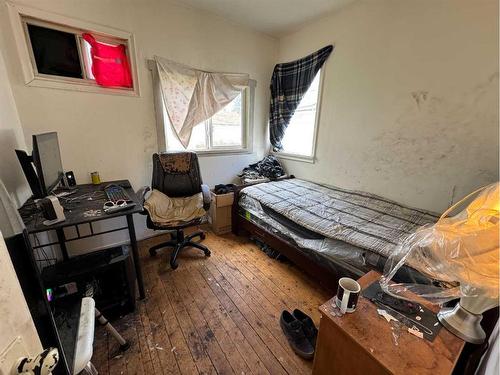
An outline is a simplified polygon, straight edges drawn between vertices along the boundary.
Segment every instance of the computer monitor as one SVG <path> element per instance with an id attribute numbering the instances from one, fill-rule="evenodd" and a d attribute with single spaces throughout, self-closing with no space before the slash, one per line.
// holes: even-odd
<path id="1" fill-rule="evenodd" d="M 55 131 L 48 133 L 33 135 L 33 162 L 35 166 L 42 190 L 42 192 L 45 196 L 51 193 L 51 192 L 58 184 L 62 180 L 64 175 L 61 158 L 57 134 Z"/>

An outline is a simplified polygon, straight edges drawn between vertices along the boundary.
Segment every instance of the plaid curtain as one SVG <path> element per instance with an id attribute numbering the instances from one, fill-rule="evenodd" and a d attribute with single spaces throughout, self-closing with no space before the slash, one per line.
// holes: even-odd
<path id="1" fill-rule="evenodd" d="M 286 63 L 277 64 L 274 69 L 270 87 L 271 93 L 270 116 L 270 140 L 275 152 L 282 149 L 281 139 L 282 140 L 289 122 L 292 117 L 302 98 L 310 86 L 317 73 L 333 50 L 333 46 L 329 45 L 301 59 Z"/>

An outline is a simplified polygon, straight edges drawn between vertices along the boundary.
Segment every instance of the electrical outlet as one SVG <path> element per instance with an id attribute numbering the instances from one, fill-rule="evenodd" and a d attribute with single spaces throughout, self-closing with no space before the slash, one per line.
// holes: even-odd
<path id="1" fill-rule="evenodd" d="M 19 358 L 30 356 L 26 348 L 21 336 L 19 336 L 7 346 L 0 355 L 0 375 L 12 375 L 13 373 L 12 371 Z"/>

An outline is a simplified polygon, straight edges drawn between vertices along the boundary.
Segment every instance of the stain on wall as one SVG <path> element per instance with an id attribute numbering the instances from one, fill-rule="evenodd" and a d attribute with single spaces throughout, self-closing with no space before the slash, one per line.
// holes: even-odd
<path id="1" fill-rule="evenodd" d="M 372 139 L 371 147 L 364 151 L 366 157 L 378 164 L 377 171 L 391 175 L 393 170 L 399 170 L 403 177 L 439 173 L 446 174 L 448 170 L 459 164 L 463 169 L 463 173 L 473 177 L 479 184 L 486 184 L 498 180 L 498 174 L 491 169 L 477 168 L 482 159 L 487 166 L 487 159 L 498 159 L 498 139 L 485 141 L 484 136 L 494 133 L 498 126 L 498 118 L 490 111 L 498 99 L 498 71 L 491 74 L 485 82 L 481 82 L 464 92 L 445 97 L 435 93 L 422 90 L 413 91 L 399 104 L 403 109 L 391 128 Z M 450 190 L 450 203 L 456 200 L 456 187 Z"/>

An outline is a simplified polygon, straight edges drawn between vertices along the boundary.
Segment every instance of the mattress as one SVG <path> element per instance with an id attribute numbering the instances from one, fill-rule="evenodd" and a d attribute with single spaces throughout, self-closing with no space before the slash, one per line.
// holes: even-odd
<path id="1" fill-rule="evenodd" d="M 257 202 L 263 207 L 271 209 L 299 226 L 328 239 L 342 241 L 355 247 L 367 250 L 387 258 L 395 250 L 400 242 L 419 227 L 436 222 L 438 218 L 436 214 L 423 210 L 412 208 L 370 193 L 346 190 L 322 185 L 299 179 L 288 179 L 255 185 L 245 188 L 241 192 L 242 196 L 250 198 Z"/>
<path id="2" fill-rule="evenodd" d="M 329 269 L 332 273 L 357 278 L 371 270 L 382 272 L 387 258 L 373 252 L 342 241 L 326 237 L 301 226 L 268 207 L 263 206 L 259 201 L 243 193 L 239 200 L 239 215 L 243 218 L 283 239 L 287 242 L 291 242 L 305 256 Z M 395 279 L 401 282 L 415 282 L 426 284 L 432 281 L 410 268 L 405 266 L 399 270 Z"/>

